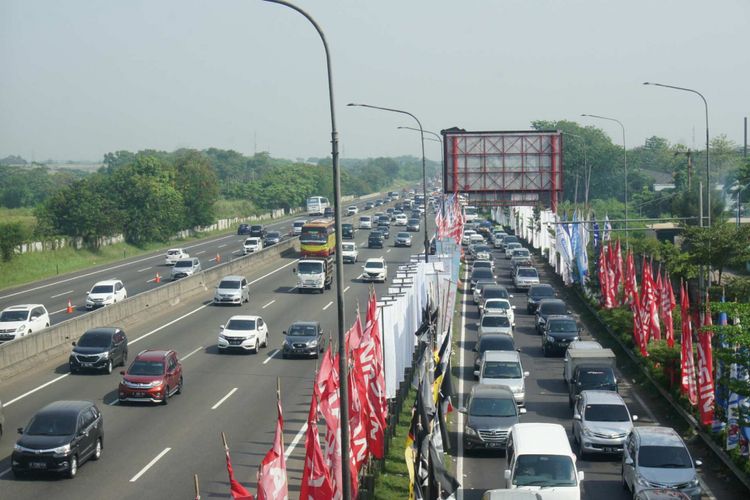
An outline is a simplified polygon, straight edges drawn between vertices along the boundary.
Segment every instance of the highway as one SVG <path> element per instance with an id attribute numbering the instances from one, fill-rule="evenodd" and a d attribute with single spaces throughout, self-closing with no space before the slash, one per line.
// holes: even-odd
<path id="1" fill-rule="evenodd" d="M 12 305 L 32 303 L 45 305 L 50 315 L 50 324 L 55 324 L 87 312 L 85 305 L 86 294 L 97 281 L 109 279 L 120 279 L 124 284 L 129 297 L 152 289 L 170 282 L 171 266 L 166 265 L 164 259 L 165 250 L 83 270 L 0 291 L 0 310 Z M 204 270 L 217 265 L 217 255 L 222 263 L 242 255 L 242 243 L 247 235 L 236 235 L 236 227 L 235 234 L 217 236 L 183 245 L 179 242 L 175 242 L 169 247 L 185 248 L 191 257 L 198 257 Z M 293 221 L 297 219 L 313 219 L 305 213 L 301 213 L 264 224 L 265 229 L 280 231 L 285 238 L 290 233 Z M 354 200 L 350 204 L 356 205 L 362 209 L 367 201 Z M 73 313 L 66 313 L 69 298 L 73 306 Z M 161 283 L 156 283 L 155 277 L 158 272 Z"/>
<path id="2" fill-rule="evenodd" d="M 544 422 L 561 424 L 567 431 L 572 443 L 572 411 L 568 406 L 567 388 L 562 378 L 563 368 L 563 356 L 544 358 L 541 347 L 541 336 L 535 332 L 534 316 L 526 313 L 527 293 L 514 291 L 509 275 L 510 265 L 500 252 L 495 252 L 497 281 L 506 286 L 513 296 L 511 303 L 516 306 L 515 313 L 516 327 L 514 333 L 516 347 L 520 349 L 523 368 L 531 374 L 526 380 L 526 415 L 521 416 L 520 422 Z M 458 442 L 461 438 L 461 425 L 456 429 L 453 452 L 458 455 L 456 466 L 459 479 L 464 486 L 464 500 L 479 500 L 486 489 L 504 488 L 503 472 L 506 467 L 504 453 L 473 451 L 469 454 L 458 452 Z M 452 401 L 456 407 L 461 407 L 475 382 L 473 375 L 473 350 L 477 336 L 478 309 L 474 304 L 467 282 L 462 280 L 458 293 L 462 319 L 465 323 L 464 333 L 457 338 L 459 366 L 455 371 L 458 378 L 453 389 L 460 394 Z M 621 457 L 588 457 L 577 461 L 577 467 L 585 472 L 582 498 L 615 500 L 631 498 L 621 486 Z M 636 425 L 667 425 L 663 415 L 653 409 L 646 396 L 639 393 L 619 371 L 618 381 L 621 394 L 632 414 L 638 415 L 639 419 Z M 704 466 L 702 478 L 717 498 L 735 498 L 744 494 L 742 489 L 728 489 L 720 474 L 713 474 Z M 571 294 L 558 285 L 552 274 L 536 257 L 535 262 L 542 283 L 549 283 L 556 287 L 560 298 L 564 298 L 581 324 L 580 313 L 569 299 Z M 593 340 L 588 325 L 585 325 L 583 340 Z M 454 418 L 455 423 L 464 422 L 466 417 L 457 414 Z M 690 445 L 694 458 L 709 458 L 701 455 Z M 713 498 L 705 493 L 703 498 Z"/>
<path id="3" fill-rule="evenodd" d="M 289 455 L 288 468 L 291 497 L 297 497 L 304 453 L 304 427 L 309 405 L 316 360 L 280 359 L 281 333 L 294 320 L 320 320 L 325 331 L 336 336 L 335 292 L 320 294 L 299 294 L 295 288 L 294 258 L 281 258 L 249 274 L 251 302 L 241 307 L 218 307 L 210 305 L 210 291 L 160 316 L 145 318 L 141 324 L 127 331 L 131 361 L 138 351 L 149 348 L 175 348 L 183 363 L 185 390 L 172 398 L 166 406 L 136 405 L 121 406 L 115 402 L 119 373 L 69 375 L 65 359 L 57 359 L 53 365 L 41 367 L 0 386 L 0 397 L 5 404 L 6 428 L 23 427 L 36 410 L 57 399 L 86 399 L 95 401 L 103 412 L 105 432 L 103 456 L 100 461 L 84 463 L 74 481 L 51 476 L 17 480 L 10 471 L 10 456 L 16 436 L 10 432 L 0 439 L 0 490 L 3 498 L 45 497 L 59 499 L 99 498 L 144 499 L 193 498 L 193 473 L 199 474 L 202 497 L 228 497 L 229 489 L 220 432 L 226 432 L 237 478 L 254 491 L 257 467 L 271 445 L 276 420 L 275 397 L 276 379 L 280 377 L 285 423 L 284 442 Z M 257 354 L 218 354 L 215 346 L 219 327 L 233 314 L 260 314 L 269 326 L 269 347 Z M 413 248 L 392 248 L 393 235 L 384 249 L 360 248 L 360 263 L 345 265 L 346 323 L 351 324 L 358 303 L 363 310 L 370 285 L 358 281 L 365 258 L 382 255 L 388 260 L 390 278 L 394 275 L 398 263 L 408 262 L 411 254 L 422 250 L 417 242 Z M 358 231 L 354 237 L 359 246 L 364 248 L 368 231 Z M 379 297 L 386 293 L 388 283 L 374 285 Z M 421 233 L 415 233 L 415 242 L 422 241 Z"/>

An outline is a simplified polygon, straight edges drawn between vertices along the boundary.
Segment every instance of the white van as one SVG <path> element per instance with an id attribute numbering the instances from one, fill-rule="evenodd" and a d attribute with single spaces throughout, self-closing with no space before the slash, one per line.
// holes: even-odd
<path id="1" fill-rule="evenodd" d="M 518 423 L 510 428 L 506 452 L 506 467 L 504 474 L 507 489 L 521 489 L 544 492 L 544 499 L 580 500 L 581 496 L 580 482 L 584 479 L 584 472 L 576 470 L 576 456 L 572 451 L 564 428 L 560 424 L 540 423 Z"/>
<path id="2" fill-rule="evenodd" d="M 306 205 L 307 213 L 312 216 L 320 216 L 324 215 L 325 209 L 330 207 L 330 203 L 328 198 L 320 196 L 312 196 L 307 198 Z"/>
<path id="3" fill-rule="evenodd" d="M 359 228 L 362 229 L 371 229 L 372 227 L 372 217 L 368 216 L 361 216 L 359 219 Z"/>

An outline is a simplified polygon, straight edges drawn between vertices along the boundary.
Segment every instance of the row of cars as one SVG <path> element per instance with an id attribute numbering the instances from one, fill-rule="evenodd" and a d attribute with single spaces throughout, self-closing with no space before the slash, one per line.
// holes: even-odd
<path id="1" fill-rule="evenodd" d="M 526 404 L 525 379 L 530 375 L 524 368 L 515 341 L 516 310 L 511 303 L 513 296 L 505 286 L 498 284 L 495 254 L 521 260 L 523 248 L 517 238 L 495 230 L 488 236 L 475 230 L 465 235 L 467 261 L 471 262 L 468 284 L 480 312 L 474 355 L 474 375 L 478 380 L 460 411 L 466 414 L 462 440 L 465 450 L 505 450 L 504 490 L 489 490 L 486 499 L 525 498 L 520 490 L 517 496 L 508 496 L 507 489 L 529 490 L 529 498 L 580 498 L 583 473 L 576 466 L 577 461 L 593 455 L 621 456 L 621 482 L 636 499 L 679 498 L 700 499 L 701 489 L 696 469 L 701 465 L 700 460 L 693 460 L 681 437 L 671 428 L 659 426 L 633 426 L 638 420 L 618 392 L 614 353 L 596 342 L 582 339 L 583 331 L 565 302 L 557 297 L 552 285 L 539 282 L 539 274 L 535 273 L 536 280 L 526 286 L 519 278 L 526 277 L 519 270 L 534 267 L 530 254 L 525 258 L 529 261 L 510 266 L 516 292 L 527 291 L 526 313 L 534 316 L 534 324 L 545 358 L 556 354 L 564 356 L 562 377 L 568 387 L 568 399 L 572 412 L 570 428 L 573 446 L 563 425 L 522 421 Z M 488 259 L 486 246 L 493 248 Z"/>

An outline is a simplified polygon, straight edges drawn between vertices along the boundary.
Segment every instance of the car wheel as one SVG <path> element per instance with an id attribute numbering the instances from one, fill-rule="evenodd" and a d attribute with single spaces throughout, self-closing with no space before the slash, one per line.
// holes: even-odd
<path id="1" fill-rule="evenodd" d="M 102 443 L 101 438 L 98 438 L 96 444 L 94 453 L 92 457 L 92 460 L 97 460 L 101 457 L 102 453 Z"/>
<path id="2" fill-rule="evenodd" d="M 282 351 L 282 359 L 287 359 L 288 357 L 287 353 Z"/>
<path id="3" fill-rule="evenodd" d="M 109 360 L 108 361 L 105 370 L 107 374 L 111 374 L 113 370 L 113 363 L 111 359 Z"/>
<path id="4" fill-rule="evenodd" d="M 266 334 L 264 338 L 264 341 L 262 345 L 263 348 L 267 348 L 268 346 L 268 335 Z"/>
<path id="5" fill-rule="evenodd" d="M 179 384 L 176 391 L 176 394 L 181 394 L 183 389 L 184 381 L 183 383 L 183 378 L 181 375 L 179 382 Z"/>
<path id="6" fill-rule="evenodd" d="M 70 373 L 72 374 L 76 374 L 80 371 L 78 369 L 71 366 L 70 369 Z"/>
<path id="7" fill-rule="evenodd" d="M 165 391 L 163 396 L 162 405 L 168 405 L 168 400 L 170 392 L 170 387 L 168 386 L 166 386 Z"/>
<path id="8" fill-rule="evenodd" d="M 259 349 L 260 345 L 259 341 L 256 337 L 256 340 L 253 352 L 254 353 L 256 354 L 259 353 Z"/>
<path id="9" fill-rule="evenodd" d="M 45 328 L 48 328 L 50 325 L 50 323 L 46 323 L 45 326 Z"/>
<path id="10" fill-rule="evenodd" d="M 67 478 L 72 479 L 76 476 L 78 468 L 78 459 L 76 455 L 72 455 L 70 460 L 70 464 L 68 469 L 66 473 Z"/>
<path id="11" fill-rule="evenodd" d="M 621 483 L 623 490 L 628 491 L 629 491 L 629 487 L 626 480 L 625 481 L 624 471 L 621 467 Z"/>
<path id="12" fill-rule="evenodd" d="M 14 468 L 12 470 L 14 477 L 18 479 L 22 479 L 26 477 L 26 471 L 22 471 Z"/>

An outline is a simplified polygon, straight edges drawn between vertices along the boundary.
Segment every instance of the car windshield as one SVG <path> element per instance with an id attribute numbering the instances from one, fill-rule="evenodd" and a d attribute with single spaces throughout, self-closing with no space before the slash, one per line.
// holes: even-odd
<path id="1" fill-rule="evenodd" d="M 114 288 L 113 285 L 98 285 L 93 287 L 90 293 L 95 294 L 112 293 Z"/>
<path id="2" fill-rule="evenodd" d="M 546 315 L 554 315 L 559 314 L 563 315 L 568 313 L 567 306 L 563 303 L 555 302 L 550 303 L 546 303 L 541 305 L 540 309 L 540 313 Z"/>
<path id="3" fill-rule="evenodd" d="M 317 329 L 315 325 L 309 325 L 293 324 L 289 329 L 287 333 L 288 336 L 317 336 Z"/>
<path id="4" fill-rule="evenodd" d="M 528 257 L 530 256 L 530 252 L 526 249 L 515 249 L 517 250 L 513 250 L 513 257 Z"/>
<path id="5" fill-rule="evenodd" d="M 537 299 L 547 297 L 554 297 L 554 289 L 550 286 L 542 286 L 538 287 L 534 287 L 530 290 L 529 295 L 533 298 Z"/>
<path id="6" fill-rule="evenodd" d="M 638 465 L 641 467 L 664 468 L 688 468 L 692 467 L 692 461 L 686 449 L 681 446 L 641 446 L 638 452 Z"/>
<path id="7" fill-rule="evenodd" d="M 29 435 L 44 436 L 66 436 L 73 435 L 76 429 L 77 417 L 75 414 L 71 414 L 63 416 L 52 413 L 43 413 L 35 416 L 25 430 L 25 434 Z"/>
<path id="8" fill-rule="evenodd" d="M 298 272 L 304 274 L 320 273 L 323 272 L 323 266 L 322 262 L 300 262 L 298 268 Z"/>
<path id="9" fill-rule="evenodd" d="M 626 422 L 630 420 L 629 415 L 625 406 L 621 404 L 589 404 L 591 405 L 586 405 L 584 413 L 586 421 L 607 422 Z"/>
<path id="10" fill-rule="evenodd" d="M 520 364 L 518 362 L 510 361 L 488 361 L 484 363 L 483 374 L 483 378 L 502 379 L 517 379 L 522 377 Z"/>
<path id="11" fill-rule="evenodd" d="M 241 286 L 241 282 L 238 280 L 222 280 L 219 285 L 220 290 L 221 289 L 239 289 Z"/>
<path id="12" fill-rule="evenodd" d="M 585 385 L 589 384 L 604 385 L 610 385 L 615 383 L 613 374 L 611 370 L 598 370 L 587 369 L 579 371 L 578 381 Z"/>
<path id="13" fill-rule="evenodd" d="M 492 265 L 490 261 L 475 261 L 473 264 L 473 269 L 485 268 L 486 269 L 491 269 Z"/>
<path id="14" fill-rule="evenodd" d="M 569 333 L 573 333 L 577 332 L 577 325 L 575 321 L 571 320 L 552 320 L 549 325 L 549 330 L 554 333 L 561 333 L 565 332 Z"/>
<path id="15" fill-rule="evenodd" d="M 251 231 L 256 232 L 262 231 L 262 226 L 258 225 L 254 225 L 252 226 L 251 227 Z"/>
<path id="16" fill-rule="evenodd" d="M 402 238 L 411 238 L 410 234 L 406 232 L 401 232 L 397 234 L 397 237 Z"/>
<path id="17" fill-rule="evenodd" d="M 160 375 L 164 373 L 164 363 L 161 361 L 152 361 L 137 359 L 130 367 L 128 371 L 129 375 L 143 376 Z"/>
<path id="18" fill-rule="evenodd" d="M 512 337 L 501 335 L 496 336 L 486 336 L 480 339 L 478 349 L 481 354 L 489 350 L 502 351 L 511 351 L 515 349 Z"/>
<path id="19" fill-rule="evenodd" d="M 520 247 L 521 246 L 520 243 L 506 243 L 506 248 L 512 250 L 513 250 Z"/>
<path id="20" fill-rule="evenodd" d="M 482 327 L 510 327 L 510 322 L 507 316 L 484 316 L 481 323 Z"/>
<path id="21" fill-rule="evenodd" d="M 86 333 L 81 337 L 77 343 L 77 346 L 82 347 L 95 347 L 99 348 L 104 347 L 110 347 L 112 335 L 108 333 L 95 333 Z"/>
<path id="22" fill-rule="evenodd" d="M 0 315 L 0 322 L 6 322 L 23 321 L 27 320 L 29 314 L 29 310 L 18 310 L 16 311 L 3 311 Z"/>
<path id="23" fill-rule="evenodd" d="M 355 250 L 355 247 L 353 243 L 342 243 L 342 251 L 351 251 Z"/>
<path id="24" fill-rule="evenodd" d="M 413 219 L 409 219 L 409 224 L 412 225 L 418 225 L 420 222 L 420 220 L 415 218 L 411 218 Z"/>
<path id="25" fill-rule="evenodd" d="M 547 486 L 575 486 L 577 482 L 574 466 L 572 460 L 569 456 L 557 455 L 520 455 L 517 459 L 514 473 L 512 483 L 517 486 L 538 486 L 542 487 Z"/>
<path id="26" fill-rule="evenodd" d="M 349 223 L 345 223 L 347 224 L 342 224 L 342 230 L 349 230 L 353 229 L 353 225 Z"/>
<path id="27" fill-rule="evenodd" d="M 365 264 L 365 268 L 372 269 L 381 269 L 384 267 L 384 263 L 381 261 L 370 261 Z"/>
<path id="28" fill-rule="evenodd" d="M 300 228 L 306 223 L 304 222 L 294 222 L 293 225 L 293 227 L 297 228 L 300 227 Z"/>
<path id="29" fill-rule="evenodd" d="M 517 274 L 520 277 L 538 277 L 538 273 L 537 273 L 536 269 L 528 268 L 522 268 L 518 269 Z"/>
<path id="30" fill-rule="evenodd" d="M 227 324 L 225 328 L 228 330 L 255 330 L 256 326 L 255 325 L 255 320 L 247 319 L 231 319 Z"/>
<path id="31" fill-rule="evenodd" d="M 512 398 L 472 398 L 469 410 L 469 415 L 477 417 L 511 417 L 516 415 L 516 407 L 514 399 Z"/>
<path id="32" fill-rule="evenodd" d="M 193 263 L 192 261 L 188 260 L 184 260 L 182 261 L 178 261 L 174 266 L 178 268 L 183 267 L 187 268 L 192 267 Z"/>

